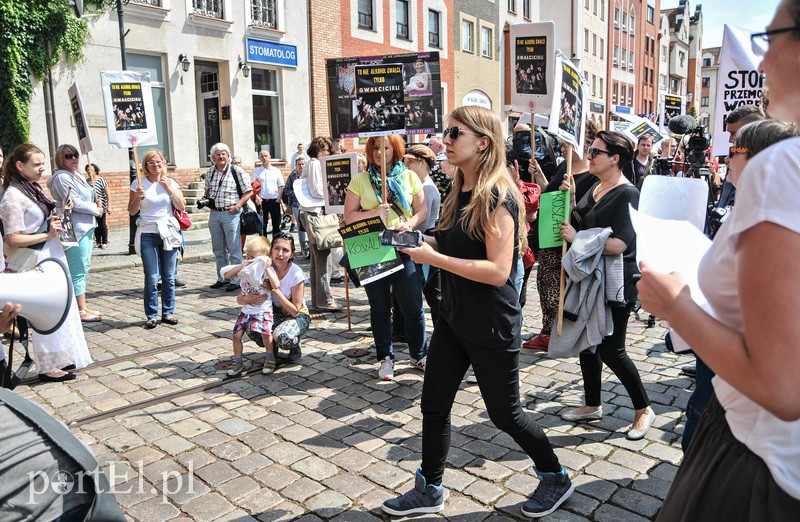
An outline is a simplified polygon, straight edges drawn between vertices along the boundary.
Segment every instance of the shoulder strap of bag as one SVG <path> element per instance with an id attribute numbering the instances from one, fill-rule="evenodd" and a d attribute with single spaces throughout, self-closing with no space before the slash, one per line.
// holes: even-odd
<path id="1" fill-rule="evenodd" d="M 234 181 L 235 181 L 237 192 L 240 200 L 243 195 L 243 191 L 240 184 L 239 178 L 238 167 L 235 165 L 231 164 L 230 166 Z"/>

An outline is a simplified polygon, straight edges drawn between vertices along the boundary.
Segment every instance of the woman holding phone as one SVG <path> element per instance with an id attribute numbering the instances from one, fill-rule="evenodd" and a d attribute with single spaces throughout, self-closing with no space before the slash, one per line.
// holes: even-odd
<path id="1" fill-rule="evenodd" d="M 45 195 L 38 183 L 45 169 L 45 157 L 41 150 L 29 143 L 16 147 L 6 163 L 3 173 L 3 187 L 5 191 L 0 203 L 0 214 L 5 228 L 4 245 L 5 253 L 8 257 L 8 269 L 13 271 L 30 269 L 44 259 L 53 258 L 66 262 L 64 250 L 60 242 L 61 223 L 59 218 L 53 215 L 56 203 Z M 33 354 L 40 380 L 46 382 L 59 382 L 75 379 L 75 375 L 70 370 L 87 366 L 91 360 L 84 336 L 76 303 L 73 298 L 69 313 L 63 324 L 53 334 L 43 335 L 34 332 L 32 338 Z"/>

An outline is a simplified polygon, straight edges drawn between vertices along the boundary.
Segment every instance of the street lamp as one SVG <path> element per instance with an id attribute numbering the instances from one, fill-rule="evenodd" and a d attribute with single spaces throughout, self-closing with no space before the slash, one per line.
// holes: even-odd
<path id="1" fill-rule="evenodd" d="M 238 66 L 239 64 L 239 68 L 242 72 L 244 78 L 249 78 L 250 73 L 251 69 L 249 65 L 244 61 L 240 60 Z"/>
<path id="2" fill-rule="evenodd" d="M 188 72 L 190 67 L 191 63 L 188 59 L 188 57 L 184 54 L 180 54 L 178 58 L 179 63 L 183 71 L 184 72 Z"/>

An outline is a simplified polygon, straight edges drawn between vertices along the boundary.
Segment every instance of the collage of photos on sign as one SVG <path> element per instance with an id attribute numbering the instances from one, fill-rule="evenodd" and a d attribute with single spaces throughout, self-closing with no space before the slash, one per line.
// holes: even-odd
<path id="1" fill-rule="evenodd" d="M 517 93 L 542 95 L 547 93 L 547 85 L 546 68 L 547 62 L 546 35 L 536 37 L 526 37 L 516 38 L 516 62 L 515 67 L 516 89 Z"/>

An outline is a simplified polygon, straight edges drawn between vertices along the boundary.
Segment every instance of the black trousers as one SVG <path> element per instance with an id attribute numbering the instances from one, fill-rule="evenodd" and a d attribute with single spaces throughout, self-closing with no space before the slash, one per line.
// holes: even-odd
<path id="1" fill-rule="evenodd" d="M 272 221 L 272 233 L 273 235 L 280 231 L 281 212 L 280 201 L 277 199 L 263 199 L 262 203 L 263 225 L 264 223 L 263 235 L 267 237 L 267 224 L 270 217 Z"/>
<path id="2" fill-rule="evenodd" d="M 610 368 L 624 386 L 632 401 L 634 409 L 642 409 L 648 406 L 650 402 L 637 369 L 627 353 L 625 346 L 628 318 L 633 305 L 625 307 L 611 307 L 614 333 L 605 337 L 594 353 L 587 351 L 581 352 L 579 359 L 584 382 L 586 406 L 601 406 L 601 379 L 603 362 Z"/>
<path id="3" fill-rule="evenodd" d="M 451 411 L 454 399 L 468 366 L 472 365 L 489 417 L 496 427 L 510 435 L 521 448 L 534 462 L 538 470 L 545 472 L 557 472 L 561 470 L 561 466 L 543 430 L 521 406 L 519 391 L 519 354 L 521 342 L 519 336 L 507 344 L 500 342 L 489 344 L 462 337 L 440 315 L 432 336 L 428 355 L 421 402 L 421 410 L 423 415 L 422 456 L 422 473 L 429 484 L 441 484 L 451 440 Z"/>
<path id="4" fill-rule="evenodd" d="M 95 229 L 95 243 L 104 245 L 108 243 L 108 230 L 106 220 L 107 213 L 106 215 L 105 211 L 101 217 L 96 218 L 97 222 L 97 226 Z"/>
<path id="5" fill-rule="evenodd" d="M 774 521 L 797 520 L 800 509 L 800 500 L 793 497 L 780 488 L 762 459 L 734 437 L 726 420 L 724 410 L 714 394 L 705 411 L 682 463 L 673 481 L 667 497 L 657 518 L 659 522 L 718 521 Z M 787 446 L 793 442 L 786 441 Z"/>

